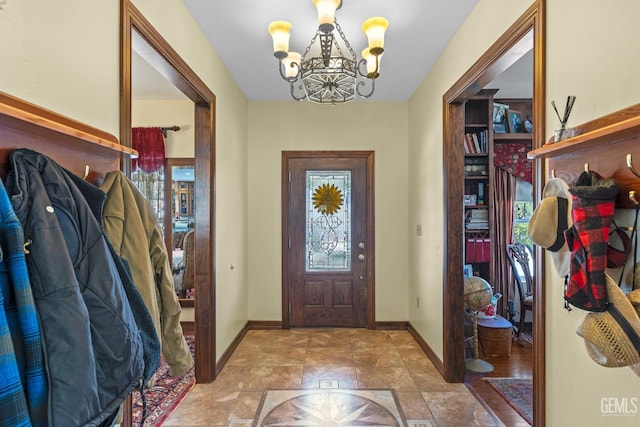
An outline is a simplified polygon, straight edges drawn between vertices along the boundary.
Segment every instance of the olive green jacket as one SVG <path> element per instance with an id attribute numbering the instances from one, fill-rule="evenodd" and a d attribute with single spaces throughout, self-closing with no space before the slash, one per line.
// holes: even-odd
<path id="1" fill-rule="evenodd" d="M 171 369 L 172 375 L 182 375 L 192 367 L 193 361 L 180 324 L 181 307 L 174 290 L 172 270 L 168 259 L 167 252 L 157 218 L 148 202 L 131 181 L 121 171 L 114 171 L 107 174 L 100 188 L 107 194 L 102 220 L 105 234 L 120 257 L 124 258 L 129 265 L 134 283 L 145 303 L 153 320 L 156 331 L 162 346 L 162 352 Z"/>

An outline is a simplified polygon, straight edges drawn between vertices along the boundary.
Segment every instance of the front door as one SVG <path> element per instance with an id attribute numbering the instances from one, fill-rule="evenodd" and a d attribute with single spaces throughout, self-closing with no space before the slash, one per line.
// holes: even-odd
<path id="1" fill-rule="evenodd" d="M 285 323 L 292 327 L 365 327 L 375 317 L 368 311 L 372 300 L 373 264 L 372 259 L 373 249 L 372 217 L 372 178 L 373 152 L 302 153 L 283 153 L 287 157 L 283 164 L 288 172 L 284 177 L 287 181 L 283 187 L 285 194 L 283 199 L 288 201 L 283 223 L 284 263 L 283 300 L 290 311 L 284 313 Z"/>

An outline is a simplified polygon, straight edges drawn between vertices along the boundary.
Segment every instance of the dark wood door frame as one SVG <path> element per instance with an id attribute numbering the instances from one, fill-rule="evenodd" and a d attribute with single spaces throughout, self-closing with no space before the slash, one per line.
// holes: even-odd
<path id="1" fill-rule="evenodd" d="M 375 329 L 375 225 L 374 208 L 375 204 L 374 195 L 374 151 L 282 151 L 281 169 L 282 173 L 281 186 L 282 202 L 281 206 L 282 218 L 282 321 L 282 329 L 289 329 L 291 324 L 290 301 L 290 290 L 291 282 L 289 276 L 290 266 L 288 253 L 289 245 L 288 227 L 289 221 L 289 193 L 288 189 L 289 183 L 289 171 L 288 164 L 290 158 L 331 158 L 358 157 L 365 158 L 367 162 L 367 176 L 366 180 L 367 196 L 367 220 L 368 226 L 366 239 L 367 243 L 365 257 L 369 260 L 367 272 L 367 308 L 366 321 L 368 329 Z"/>
<path id="2" fill-rule="evenodd" d="M 216 322 L 215 249 L 214 245 L 215 239 L 214 219 L 215 209 L 214 179 L 215 175 L 215 96 L 208 87 L 129 0 L 121 0 L 121 20 L 120 143 L 131 147 L 131 71 L 132 31 L 136 31 L 154 50 L 153 54 L 145 59 L 195 104 L 194 122 L 196 187 L 195 245 L 197 249 L 195 260 L 195 287 L 198 301 L 195 308 L 196 325 L 195 340 L 198 351 L 195 360 L 195 374 L 197 383 L 205 383 L 213 381 L 216 375 Z M 129 174 L 130 168 L 129 162 L 123 161 L 124 172 Z"/>
<path id="3" fill-rule="evenodd" d="M 524 54 L 524 42 L 530 43 L 532 35 L 534 49 L 533 148 L 541 147 L 544 142 L 545 120 L 545 20 L 546 0 L 537 0 L 443 96 L 443 160 L 445 171 L 444 189 L 445 249 L 443 287 L 443 374 L 447 382 L 463 382 L 465 374 L 464 346 L 463 257 L 463 240 L 461 231 L 463 227 L 463 173 L 464 155 L 462 138 L 464 134 L 464 102 L 479 91 Z M 544 374 L 545 370 L 545 320 L 544 315 L 545 297 L 543 285 L 544 261 L 541 248 L 535 247 L 535 287 L 536 303 L 534 307 L 533 351 L 534 395 L 534 426 L 544 426 L 545 388 Z M 539 162 L 535 165 L 533 176 L 535 201 L 539 201 L 541 193 L 541 178 L 544 174 L 544 166 Z"/>

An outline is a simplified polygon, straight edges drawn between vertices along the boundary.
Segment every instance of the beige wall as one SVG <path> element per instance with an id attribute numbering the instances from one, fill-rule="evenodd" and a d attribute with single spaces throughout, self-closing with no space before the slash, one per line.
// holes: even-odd
<path id="1" fill-rule="evenodd" d="M 334 106 L 289 101 L 285 102 L 251 102 L 249 112 L 249 318 L 253 320 L 281 320 L 281 285 L 281 152 L 289 150 L 375 150 L 375 159 L 376 321 L 403 321 L 408 318 L 407 297 L 407 203 L 407 102 L 356 102 Z M 283 91 L 289 90 L 283 81 Z"/>
<path id="2" fill-rule="evenodd" d="M 548 9 L 547 48 L 547 106 L 553 100 L 560 103 L 568 94 L 577 96 L 569 124 L 575 125 L 634 104 L 640 100 L 640 86 L 636 83 L 640 65 L 640 49 L 627 47 L 628 41 L 640 39 L 640 33 L 636 20 L 640 15 L 640 1 L 612 0 L 605 5 L 596 0 L 549 1 Z M 561 280 L 551 270 L 547 276 L 547 382 L 547 413 L 552 426 L 640 426 L 640 414 L 626 417 L 602 416 L 600 407 L 601 399 L 611 397 L 640 399 L 640 379 L 627 368 L 604 368 L 594 363 L 586 354 L 583 343 L 575 332 L 585 314 L 578 309 L 569 313 L 563 308 Z M 547 109 L 547 136 L 557 127 L 557 122 L 552 109 Z M 628 221 L 621 224 L 632 224 Z"/>
<path id="3" fill-rule="evenodd" d="M 0 90 L 9 94 L 101 129 L 117 136 L 119 119 L 119 35 L 118 31 L 119 13 L 119 2 L 115 1 L 94 3 L 77 0 L 69 0 L 63 5 L 57 2 L 25 0 L 21 1 L 9 1 L 0 13 Z"/>
<path id="4" fill-rule="evenodd" d="M 640 2 L 617 0 L 604 4 L 596 0 L 548 0 L 547 27 L 547 92 L 545 104 L 548 108 L 552 99 L 562 103 L 568 94 L 578 96 L 569 125 L 574 125 L 636 103 L 640 97 L 640 86 L 635 83 L 640 62 L 640 50 L 629 46 L 640 36 L 640 30 L 634 22 L 640 14 Z M 431 209 L 430 200 L 443 200 L 441 153 L 442 127 L 442 96 L 453 84 L 532 2 L 522 0 L 480 0 L 474 11 L 443 53 L 438 62 L 410 101 L 409 123 L 410 185 L 409 228 L 413 229 L 416 224 L 432 223 L 434 229 L 442 230 L 444 212 Z M 602 398 L 635 399 L 638 409 L 640 379 L 627 368 L 616 369 L 600 367 L 587 356 L 583 343 L 574 332 L 586 314 L 576 309 L 569 313 L 563 308 L 562 281 L 550 269 L 544 281 L 547 290 L 546 319 L 547 323 L 546 414 L 547 426 L 636 426 L 640 421 L 640 414 L 623 417 L 606 416 L 601 411 Z M 410 320 L 438 354 L 442 356 L 442 259 L 444 240 L 442 233 L 435 239 L 416 238 L 415 233 L 410 238 Z M 553 109 L 547 108 L 546 136 L 550 136 L 557 125 Z M 415 297 L 421 297 L 420 309 L 415 306 Z"/>
<path id="5" fill-rule="evenodd" d="M 10 0 L 0 14 L 0 90 L 119 136 L 119 1 L 93 2 L 69 0 L 64 3 L 35 0 Z M 216 95 L 216 247 L 217 317 L 218 331 L 216 345 L 219 357 L 246 323 L 247 319 L 247 156 L 247 101 L 183 4 L 177 1 L 137 0 L 135 4 L 153 25 Z"/>

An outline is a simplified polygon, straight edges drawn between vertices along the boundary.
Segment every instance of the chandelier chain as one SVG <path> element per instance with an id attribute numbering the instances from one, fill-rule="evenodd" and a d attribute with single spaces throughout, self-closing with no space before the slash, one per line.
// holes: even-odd
<path id="1" fill-rule="evenodd" d="M 304 53 L 301 57 L 301 61 L 305 60 L 307 55 L 309 52 L 312 46 L 316 41 L 317 38 L 320 33 L 320 31 L 316 31 L 315 35 L 314 36 L 309 44 L 306 49 Z"/>
<path id="2" fill-rule="evenodd" d="M 349 50 L 354 60 L 356 59 L 356 55 L 349 42 L 342 30 L 341 27 L 337 21 L 337 19 L 334 19 L 335 27 L 341 37 L 345 43 L 346 46 Z M 336 46 L 340 54 L 340 55 L 344 57 L 344 55 L 336 41 Z"/>

